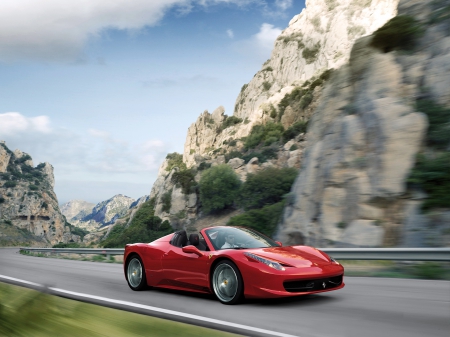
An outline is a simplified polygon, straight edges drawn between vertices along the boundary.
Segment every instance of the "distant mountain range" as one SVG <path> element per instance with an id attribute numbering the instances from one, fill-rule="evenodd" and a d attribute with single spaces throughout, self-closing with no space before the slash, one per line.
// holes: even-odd
<path id="1" fill-rule="evenodd" d="M 120 194 L 118 194 L 107 200 L 101 202 L 96 205 L 82 200 L 72 200 L 60 206 L 62 212 L 66 217 L 68 222 L 75 226 L 86 229 L 90 231 L 95 231 L 115 223 L 116 220 L 126 215 L 129 211 L 137 205 L 148 200 L 149 196 L 144 196 L 136 200 L 127 196 Z"/>

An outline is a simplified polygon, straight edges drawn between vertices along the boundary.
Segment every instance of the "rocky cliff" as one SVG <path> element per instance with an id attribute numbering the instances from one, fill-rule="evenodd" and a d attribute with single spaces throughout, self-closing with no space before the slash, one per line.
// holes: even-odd
<path id="1" fill-rule="evenodd" d="M 450 108 L 449 92 L 450 44 L 449 1 L 410 1 L 400 1 L 399 15 L 416 18 L 423 34 L 414 47 L 405 51 L 374 48 L 372 36 L 359 39 L 352 49 L 349 62 L 336 71 L 325 88 L 308 130 L 308 140 L 302 160 L 302 169 L 292 189 L 292 194 L 279 228 L 277 238 L 287 244 L 308 244 L 320 246 L 365 246 L 370 247 L 393 246 L 441 246 L 450 244 L 450 210 L 441 207 L 426 215 L 420 207 L 427 196 L 423 191 L 406 184 L 411 171 L 416 164 L 416 155 L 420 153 L 432 153 L 429 160 L 436 158 L 450 149 L 450 142 L 440 150 L 429 141 L 436 112 L 430 111 L 431 104 L 442 104 Z M 450 128 L 444 126 L 450 122 L 450 113 L 441 122 L 441 132 L 448 134 Z M 429 174 L 439 174 L 430 170 Z"/>
<path id="2" fill-rule="evenodd" d="M 307 0 L 305 9 L 291 20 L 288 27 L 277 38 L 271 56 L 248 84 L 244 85 L 236 100 L 233 119 L 226 118 L 223 107 L 216 109 L 212 115 L 205 111 L 189 128 L 184 149 L 183 158 L 188 167 L 194 165 L 194 155 L 213 155 L 212 151 L 222 148 L 225 142 L 247 136 L 253 125 L 276 119 L 270 114 L 285 96 L 301 85 L 329 69 L 337 68 L 349 61 L 350 51 L 355 40 L 362 36 L 369 35 L 396 15 L 398 0 Z M 295 119 L 287 113 L 284 119 Z M 290 121 L 284 121 L 285 126 Z"/>
<path id="3" fill-rule="evenodd" d="M 243 86 L 237 99 L 234 115 L 229 117 L 221 106 L 211 114 L 205 110 L 188 130 L 183 156 L 170 154 L 162 165 L 150 195 L 155 201 L 155 214 L 170 221 L 173 226 L 187 228 L 204 218 L 197 186 L 203 171 L 209 167 L 227 163 L 244 182 L 249 174 L 270 167 L 293 167 L 299 169 L 299 174 L 289 195 L 276 234 L 277 238 L 287 244 L 309 244 L 319 246 L 450 246 L 450 212 L 447 202 L 440 202 L 448 196 L 450 164 L 450 133 L 449 60 L 450 4 L 448 0 L 426 1 L 409 0 L 391 1 L 360 0 L 346 1 L 307 1 L 307 8 L 294 18 L 276 41 L 272 56 L 250 82 Z M 249 141 L 265 132 L 263 128 L 272 128 L 274 137 L 260 138 L 253 144 Z M 391 26 L 384 26 L 398 11 L 399 15 Z M 433 211 L 423 211 L 435 199 Z M 411 43 L 407 48 L 396 48 L 401 43 Z M 375 39 L 372 33 L 383 26 Z M 437 186 L 444 186 L 438 192 L 432 190 Z"/>
<path id="4" fill-rule="evenodd" d="M 48 163 L 42 163 L 34 167 L 32 159 L 29 155 L 19 150 L 10 151 L 4 142 L 0 142 L 0 220 L 4 225 L 13 226 L 31 233 L 35 237 L 30 237 L 31 242 L 39 242 L 43 245 L 52 245 L 61 242 L 80 242 L 80 236 L 71 234 L 70 228 L 59 208 L 57 198 L 54 192 L 54 182 L 53 167 Z M 5 243 L 9 241 L 4 238 Z M 7 235 L 3 232 L 2 236 Z"/>

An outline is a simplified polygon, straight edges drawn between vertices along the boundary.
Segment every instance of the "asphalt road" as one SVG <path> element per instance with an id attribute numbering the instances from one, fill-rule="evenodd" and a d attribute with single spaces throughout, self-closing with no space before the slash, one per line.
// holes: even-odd
<path id="1" fill-rule="evenodd" d="M 311 296 L 272 300 L 248 300 L 241 304 L 232 306 L 223 305 L 212 296 L 164 290 L 147 290 L 139 293 L 130 290 L 124 278 L 122 266 L 118 264 L 113 264 L 44 258 L 20 255 L 17 249 L 0 249 L 0 275 L 11 277 L 65 290 L 166 309 L 283 333 L 301 337 L 317 337 L 321 336 L 344 337 L 399 336 L 414 337 L 450 336 L 450 282 L 444 281 L 345 277 L 346 287 L 341 290 Z"/>

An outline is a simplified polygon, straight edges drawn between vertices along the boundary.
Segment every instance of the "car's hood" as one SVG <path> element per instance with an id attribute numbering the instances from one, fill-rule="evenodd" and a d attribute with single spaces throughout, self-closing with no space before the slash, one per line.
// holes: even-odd
<path id="1" fill-rule="evenodd" d="M 328 265 L 331 263 L 327 256 L 320 251 L 314 248 L 307 246 L 289 246 L 285 247 L 278 247 L 262 248 L 247 250 L 250 252 L 269 259 L 280 262 L 280 263 L 290 265 L 294 267 L 302 267 L 321 266 Z"/>

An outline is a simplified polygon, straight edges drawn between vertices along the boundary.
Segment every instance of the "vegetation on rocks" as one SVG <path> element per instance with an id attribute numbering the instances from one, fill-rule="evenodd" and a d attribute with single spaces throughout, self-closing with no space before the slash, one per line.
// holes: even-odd
<path id="1" fill-rule="evenodd" d="M 162 219 L 154 215 L 154 209 L 155 203 L 154 198 L 141 205 L 141 206 L 137 211 L 129 227 L 125 228 L 125 225 L 118 224 L 113 227 L 107 239 L 100 243 L 104 248 L 123 248 L 127 243 L 146 242 L 150 242 L 173 232 L 172 228 L 167 220 L 163 222 Z"/>
<path id="2" fill-rule="evenodd" d="M 252 228 L 270 237 L 272 237 L 275 231 L 277 225 L 281 217 L 285 202 L 284 200 L 275 204 L 266 206 L 260 209 L 253 209 L 243 214 L 232 217 L 227 224 L 231 226 L 242 226 Z"/>
<path id="3" fill-rule="evenodd" d="M 195 171 L 192 169 L 186 169 L 186 170 L 174 172 L 172 176 L 172 182 L 177 185 L 181 186 L 182 190 L 184 194 L 189 194 L 193 192 L 197 184 L 195 181 Z"/>
<path id="4" fill-rule="evenodd" d="M 170 171 L 169 172 L 175 167 L 177 167 L 181 170 L 183 170 L 187 168 L 185 163 L 183 161 L 183 157 L 181 154 L 174 152 L 175 153 L 171 153 L 167 154 L 166 158 L 168 161 L 167 168 L 166 166 L 166 171 Z"/>
<path id="5" fill-rule="evenodd" d="M 291 126 L 283 132 L 282 137 L 283 135 L 283 141 L 286 142 L 294 138 L 301 133 L 306 133 L 308 124 L 308 121 L 298 121 Z"/>
<path id="6" fill-rule="evenodd" d="M 244 148 L 249 149 L 254 148 L 262 143 L 265 145 L 269 145 L 280 140 L 281 136 L 284 131 L 284 129 L 282 125 L 278 123 L 268 123 L 265 125 L 254 125 L 250 134 L 246 138 L 244 144 Z"/>
<path id="7" fill-rule="evenodd" d="M 237 124 L 242 123 L 243 120 L 242 119 L 235 116 L 226 116 L 221 126 L 218 128 L 217 132 L 219 133 L 226 129 L 227 128 L 233 126 Z"/>
<path id="8" fill-rule="evenodd" d="M 435 156 L 431 156 L 419 155 L 416 164 L 407 182 L 420 186 L 428 195 L 428 199 L 423 203 L 423 209 L 429 209 L 435 207 L 450 207 L 450 153 L 446 152 Z"/>
<path id="9" fill-rule="evenodd" d="M 239 205 L 247 210 L 257 208 L 261 208 L 267 205 L 273 204 L 282 201 L 283 196 L 289 192 L 298 172 L 293 168 L 268 168 L 253 174 L 248 174 L 246 181 L 243 183 L 239 193 Z"/>
<path id="10" fill-rule="evenodd" d="M 434 147 L 438 149 L 447 149 L 450 144 L 450 109 L 436 103 L 430 99 L 422 99 L 417 101 L 416 110 L 424 113 L 427 115 L 429 123 L 427 135 L 427 141 L 428 145 Z"/>
<path id="11" fill-rule="evenodd" d="M 162 203 L 162 211 L 165 212 L 170 212 L 171 207 L 172 191 L 173 190 L 170 190 L 163 194 L 161 199 Z"/>
<path id="12" fill-rule="evenodd" d="M 394 50 L 412 50 L 416 45 L 419 37 L 423 34 L 424 30 L 421 24 L 413 17 L 405 15 L 398 15 L 390 20 L 383 26 L 374 32 L 371 44 L 372 46 L 381 50 L 387 53 Z"/>
<path id="13" fill-rule="evenodd" d="M 312 47 L 311 48 L 305 47 L 302 52 L 302 55 L 304 59 L 305 59 L 307 64 L 310 64 L 316 61 L 321 47 L 319 42 Z"/>
<path id="14" fill-rule="evenodd" d="M 204 172 L 199 183 L 200 198 L 202 205 L 204 213 L 218 212 L 233 205 L 238 194 L 241 182 L 236 174 L 230 166 L 224 164 L 222 165 L 214 166 Z"/>

